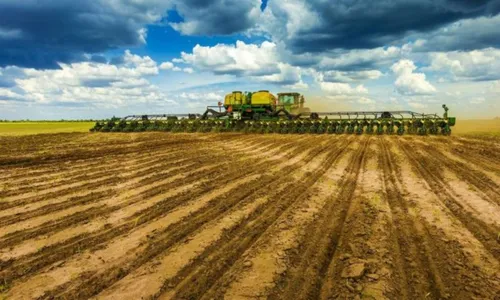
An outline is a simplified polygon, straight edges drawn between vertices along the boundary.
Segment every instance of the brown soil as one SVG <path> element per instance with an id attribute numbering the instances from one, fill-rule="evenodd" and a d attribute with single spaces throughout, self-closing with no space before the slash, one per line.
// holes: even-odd
<path id="1" fill-rule="evenodd" d="M 500 299 L 500 144 L 498 139 L 479 136 L 425 137 L 320 135 L 170 134 L 155 133 L 129 134 L 95 134 L 73 133 L 0 138 L 4 150 L 0 155 L 0 298 L 27 299 L 223 299 Z"/>

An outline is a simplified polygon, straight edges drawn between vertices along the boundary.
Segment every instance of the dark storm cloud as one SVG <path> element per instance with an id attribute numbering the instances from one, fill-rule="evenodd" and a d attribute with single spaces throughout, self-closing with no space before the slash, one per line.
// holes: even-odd
<path id="1" fill-rule="evenodd" d="M 314 0 L 310 1 L 304 1 L 307 8 L 318 16 L 318 24 L 309 29 L 298 30 L 287 43 L 295 53 L 314 52 L 321 52 L 332 49 L 369 49 L 391 44 L 399 40 L 409 33 L 416 32 L 424 33 L 431 31 L 455 21 L 462 19 L 496 15 L 499 10 L 498 0 L 480 0 L 476 1 L 456 0 L 393 0 L 367 1 L 347 0 L 331 1 Z M 279 4 L 275 4 L 272 10 L 280 14 Z"/>
<path id="2" fill-rule="evenodd" d="M 500 14 L 493 18 L 484 17 L 468 20 L 464 20 L 450 26 L 446 27 L 446 30 L 438 30 L 419 37 L 426 41 L 424 44 L 415 46 L 412 50 L 424 52 L 433 51 L 454 51 L 458 50 L 463 51 L 468 51 L 493 47 L 500 48 L 500 33 L 499 29 L 500 25 Z"/>
<path id="3" fill-rule="evenodd" d="M 123 46 L 140 45 L 143 41 L 140 31 L 146 24 L 154 22 L 155 17 L 163 12 L 157 1 L 147 1 L 141 2 L 129 0 L 111 1 L 101 0 L 97 1 L 87 0 L 72 1 L 58 0 L 48 1 L 26 0 L 1 0 L 0 5 L 0 67 L 10 65 L 39 68 L 58 68 L 57 62 L 67 63 L 80 60 L 85 60 L 83 53 L 97 53 Z"/>
<path id="4" fill-rule="evenodd" d="M 261 10 L 261 0 L 175 0 L 177 13 L 183 18 L 183 22 L 173 23 L 173 27 L 184 34 L 191 35 L 228 35 L 244 31 L 254 26 L 257 19 L 258 14 Z"/>

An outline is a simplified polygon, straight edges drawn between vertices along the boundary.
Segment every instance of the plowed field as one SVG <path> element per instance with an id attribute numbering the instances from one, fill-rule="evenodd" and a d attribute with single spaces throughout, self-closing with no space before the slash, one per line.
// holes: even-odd
<path id="1" fill-rule="evenodd" d="M 0 137 L 0 294 L 9 299 L 151 299 L 500 299 L 500 141 L 493 139 L 455 136 L 447 137 L 320 135 L 173 134 L 153 133 L 127 134 L 100 134 L 73 133 Z"/>

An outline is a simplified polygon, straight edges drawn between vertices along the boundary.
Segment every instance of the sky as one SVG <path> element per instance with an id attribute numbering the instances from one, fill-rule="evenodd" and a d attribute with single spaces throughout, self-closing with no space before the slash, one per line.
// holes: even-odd
<path id="1" fill-rule="evenodd" d="M 451 115 L 461 118 L 491 118 L 500 116 L 500 0 L 218 0 L 0 0 L 0 119 L 98 119 L 131 114 L 203 112 L 208 105 L 214 105 L 233 90 L 249 91 L 268 90 L 274 93 L 291 91 L 303 94 L 309 107 L 317 111 L 372 110 L 406 110 L 430 113 L 442 113 L 441 104 L 447 104 Z"/>

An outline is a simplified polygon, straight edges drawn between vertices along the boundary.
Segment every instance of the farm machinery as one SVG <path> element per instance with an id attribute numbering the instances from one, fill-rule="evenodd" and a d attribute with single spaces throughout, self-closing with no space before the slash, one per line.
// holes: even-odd
<path id="1" fill-rule="evenodd" d="M 144 115 L 130 115 L 121 119 L 102 122 L 97 122 L 91 131 L 108 132 L 131 132 L 154 131 L 181 132 L 224 132 L 233 131 L 255 133 L 321 133 L 340 134 L 344 133 L 357 134 L 417 134 L 421 135 L 434 134 L 451 135 L 451 127 L 455 125 L 456 119 L 448 116 L 448 109 L 446 105 L 442 106 L 445 111 L 443 117 L 436 114 L 426 114 L 409 111 L 354 111 L 332 112 L 313 112 L 305 106 L 304 96 L 298 93 L 278 93 L 277 97 L 268 91 L 262 90 L 254 93 L 236 91 L 226 95 L 223 102 L 219 102 L 217 106 L 208 106 L 204 114 L 166 114 Z"/>

